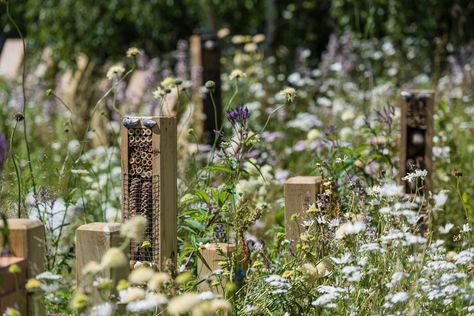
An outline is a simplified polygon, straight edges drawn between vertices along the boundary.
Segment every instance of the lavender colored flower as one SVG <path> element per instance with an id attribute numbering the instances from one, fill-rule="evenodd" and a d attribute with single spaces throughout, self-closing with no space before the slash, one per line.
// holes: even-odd
<path id="1" fill-rule="evenodd" d="M 246 125 L 248 119 L 250 115 L 248 108 L 245 106 L 240 106 L 238 107 L 233 109 L 229 111 L 227 111 L 227 117 L 229 120 L 233 125 L 237 124 Z"/>
<path id="2" fill-rule="evenodd" d="M 6 159 L 8 150 L 7 145 L 6 139 L 4 135 L 2 134 L 0 134 L 0 170 L 4 169 L 3 168 L 3 165 Z"/>

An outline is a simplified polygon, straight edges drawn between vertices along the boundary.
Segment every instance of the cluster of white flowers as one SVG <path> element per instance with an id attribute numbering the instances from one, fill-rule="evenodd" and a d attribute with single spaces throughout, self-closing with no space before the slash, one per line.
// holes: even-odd
<path id="1" fill-rule="evenodd" d="M 289 283 L 288 279 L 282 277 L 274 274 L 275 275 L 271 275 L 266 278 L 265 277 L 265 282 L 269 284 L 272 288 L 274 288 L 271 293 L 275 295 L 278 294 L 283 294 L 287 292 L 291 288 L 291 284 Z"/>
<path id="2" fill-rule="evenodd" d="M 355 221 L 354 223 L 350 222 L 347 222 L 339 226 L 335 233 L 335 238 L 338 239 L 342 239 L 347 236 L 352 235 L 354 235 L 360 233 L 364 231 L 366 227 L 365 223 L 362 221 Z"/>
<path id="3" fill-rule="evenodd" d="M 332 286 L 320 286 L 317 288 L 317 292 L 323 294 L 320 296 L 314 301 L 312 303 L 313 306 L 320 306 L 331 309 L 332 308 L 336 308 L 337 306 L 337 302 L 346 291 L 346 289 Z"/>
<path id="4" fill-rule="evenodd" d="M 404 177 L 401 179 L 407 181 L 410 183 L 414 183 L 415 180 L 418 179 L 424 180 L 428 173 L 427 170 L 420 170 L 418 169 L 414 171 L 416 172 L 410 173 L 409 173 Z"/>

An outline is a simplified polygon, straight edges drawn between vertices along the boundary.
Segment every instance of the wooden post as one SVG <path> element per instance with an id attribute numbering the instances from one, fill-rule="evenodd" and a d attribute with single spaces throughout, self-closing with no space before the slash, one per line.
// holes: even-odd
<path id="1" fill-rule="evenodd" d="M 27 298 L 25 286 L 27 275 L 27 265 L 25 259 L 17 257 L 0 257 L 0 313 L 3 315 L 7 307 L 16 308 L 20 311 L 21 315 L 27 315 Z M 14 275 L 9 272 L 8 269 L 13 263 L 19 266 L 21 270 L 18 275 Z M 29 315 L 33 315 L 33 313 L 29 313 Z"/>
<path id="2" fill-rule="evenodd" d="M 15 257 L 23 258 L 26 262 L 26 274 L 27 278 L 33 278 L 45 271 L 45 240 L 44 227 L 40 221 L 35 219 L 8 219 L 9 233 L 9 243 L 10 249 Z M 28 295 L 28 306 L 29 314 L 33 315 L 34 304 L 32 295 Z M 40 315 L 44 315 L 43 307 L 41 306 L 39 311 L 37 311 Z M 0 227 L 4 226 L 0 221 Z M 3 238 L 0 234 L 0 240 Z"/>
<path id="3" fill-rule="evenodd" d="M 145 232 L 145 240 L 151 242 L 151 249 L 143 249 L 140 243 L 132 242 L 130 249 L 130 260 L 135 261 L 147 261 L 155 264 L 159 269 L 163 269 L 169 264 L 176 265 L 177 239 L 177 130 L 175 117 L 129 117 L 124 119 L 121 129 L 122 200 L 122 212 L 124 220 L 137 215 L 144 215 L 148 220 L 148 226 Z"/>
<path id="4" fill-rule="evenodd" d="M 153 70 L 144 70 L 136 69 L 133 73 L 127 86 L 125 93 L 125 102 L 122 107 L 122 112 L 130 113 L 137 112 L 140 104 L 141 103 L 146 91 L 149 87 L 148 83 L 149 77 L 153 75 Z"/>
<path id="5" fill-rule="evenodd" d="M 435 92 L 431 90 L 404 90 L 401 94 L 401 119 L 400 154 L 400 178 L 404 177 L 407 173 L 412 172 L 416 169 L 427 170 L 428 172 L 424 182 L 424 186 L 422 192 L 427 192 L 432 190 L 432 174 L 433 170 L 432 157 L 433 121 Z M 410 183 L 406 180 L 405 187 L 406 193 L 414 193 L 416 188 L 416 183 Z"/>
<path id="6" fill-rule="evenodd" d="M 214 244 L 209 244 L 203 249 L 199 249 L 198 264 L 197 268 L 198 274 L 198 279 L 200 282 L 197 288 L 201 291 L 212 291 L 217 294 L 224 294 L 225 283 L 221 281 L 218 285 L 211 284 L 219 280 L 219 276 L 213 274 L 216 270 L 221 269 L 219 262 L 227 260 L 235 250 L 235 244 L 219 243 L 212 243 Z"/>
<path id="7" fill-rule="evenodd" d="M 118 247 L 122 244 L 123 239 L 120 235 L 120 223 L 104 223 L 98 222 L 83 225 L 76 229 L 76 278 L 79 285 L 83 277 L 83 269 L 91 261 L 101 262 L 102 257 L 107 250 L 114 247 Z M 110 269 L 100 272 L 100 276 L 104 278 L 109 278 L 113 280 L 115 284 L 121 279 L 127 279 L 129 272 L 129 266 L 113 270 L 112 272 Z M 99 294 L 93 286 L 90 290 L 91 291 L 94 302 L 99 302 L 100 298 Z"/>
<path id="8" fill-rule="evenodd" d="M 298 241 L 301 233 L 301 219 L 304 218 L 305 212 L 309 207 L 312 204 L 316 202 L 319 191 L 320 193 L 321 177 L 309 176 L 297 176 L 299 177 L 294 177 L 287 180 L 284 185 L 285 207 L 285 228 L 286 238 L 293 241 Z M 300 221 L 295 221 L 291 219 L 294 214 L 298 215 Z"/>
<path id="9" fill-rule="evenodd" d="M 221 55 L 219 42 L 217 36 L 213 34 L 203 34 L 199 35 L 193 35 L 190 40 L 191 52 L 191 77 L 193 84 L 193 100 L 196 107 L 197 123 L 196 130 L 196 134 L 205 141 L 211 144 L 213 143 L 215 134 L 214 130 L 219 130 L 222 124 L 222 111 L 221 82 L 220 77 L 221 73 L 220 64 L 220 59 Z M 215 89 L 213 92 L 213 96 L 215 103 L 216 111 L 214 108 L 211 97 L 207 93 L 201 100 L 200 89 L 209 79 L 215 82 Z"/>
<path id="10" fill-rule="evenodd" d="M 4 77 L 8 80 L 15 80 L 19 74 L 20 68 L 23 62 L 24 52 L 23 43 L 21 39 L 7 39 L 4 44 L 0 58 L 0 76 Z"/>

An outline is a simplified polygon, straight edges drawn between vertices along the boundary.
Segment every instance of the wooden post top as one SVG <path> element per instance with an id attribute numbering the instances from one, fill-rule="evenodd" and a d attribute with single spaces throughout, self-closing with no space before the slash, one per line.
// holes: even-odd
<path id="1" fill-rule="evenodd" d="M 16 218 L 10 218 L 9 220 L 8 218 L 8 223 L 9 229 L 14 230 L 21 230 L 21 229 L 25 230 L 32 229 L 37 227 L 42 226 L 42 224 L 40 220 L 36 219 Z M 0 222 L 0 227 L 3 227 L 3 222 Z"/>
<path id="2" fill-rule="evenodd" d="M 120 231 L 121 224 L 119 223 L 110 223 L 96 222 L 94 223 L 84 224 L 77 228 L 77 231 L 88 231 L 101 232 L 110 233 Z"/>
<path id="3" fill-rule="evenodd" d="M 323 179 L 319 176 L 298 176 L 287 179 L 285 182 L 285 184 L 311 184 L 320 183 L 322 180 Z"/>
<path id="4" fill-rule="evenodd" d="M 0 257 L 0 269 L 2 269 L 8 267 L 13 264 L 21 264 L 26 259 L 19 257 Z"/>

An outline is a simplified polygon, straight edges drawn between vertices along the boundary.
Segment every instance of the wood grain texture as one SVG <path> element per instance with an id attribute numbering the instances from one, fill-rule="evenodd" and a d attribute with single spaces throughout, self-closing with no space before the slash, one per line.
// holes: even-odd
<path id="1" fill-rule="evenodd" d="M 221 268 L 218 262 L 226 260 L 230 257 L 235 250 L 236 247 L 235 244 L 219 243 L 212 243 L 214 244 L 209 244 L 203 249 L 199 249 L 200 256 L 198 256 L 198 280 L 201 282 L 198 287 L 199 291 L 211 291 L 217 294 L 224 294 L 225 283 L 221 281 L 218 285 L 212 285 L 212 283 L 219 279 L 215 276 L 211 274 L 215 271 Z"/>
<path id="2" fill-rule="evenodd" d="M 28 298 L 25 288 L 25 284 L 27 279 L 27 262 L 24 258 L 14 257 L 0 257 L 0 311 L 1 315 L 8 307 L 16 308 L 20 311 L 22 315 L 27 315 L 28 308 L 30 308 L 30 315 L 33 315 L 34 310 L 33 307 L 33 301 Z M 13 275 L 8 271 L 9 267 L 14 264 L 19 266 L 21 270 L 18 275 Z M 41 309 L 39 315 L 44 315 L 44 313 Z"/>
<path id="3" fill-rule="evenodd" d="M 8 293 L 15 292 L 17 284 L 19 288 L 23 288 L 26 282 L 27 274 L 27 266 L 25 258 L 13 257 L 0 257 L 0 298 Z M 21 270 L 19 274 L 15 276 L 8 271 L 8 268 L 14 264 L 19 266 Z"/>
<path id="4" fill-rule="evenodd" d="M 195 113 L 195 131 L 199 139 L 209 144 L 214 143 L 215 130 L 219 130 L 222 124 L 223 114 L 221 90 L 221 53 L 219 39 L 215 34 L 210 34 L 204 33 L 200 35 L 193 35 L 190 40 L 191 46 L 191 53 L 193 92 L 193 102 L 196 106 Z M 209 92 L 202 96 L 201 87 L 208 81 L 212 81 L 216 84 L 212 94 L 214 101 L 213 103 Z"/>
<path id="5" fill-rule="evenodd" d="M 20 69 L 23 62 L 24 56 L 23 43 L 21 39 L 7 39 L 3 47 L 2 52 L 0 58 L 0 75 L 8 80 L 14 80 L 18 77 L 20 73 Z"/>
<path id="6" fill-rule="evenodd" d="M 140 120 L 140 125 L 136 128 L 144 128 L 143 121 L 145 118 L 154 120 L 157 124 L 152 128 L 152 171 L 153 191 L 152 195 L 153 199 L 152 203 L 153 219 L 153 230 L 156 234 L 151 241 L 156 260 L 155 264 L 160 270 L 165 269 L 168 264 L 176 265 L 177 241 L 177 123 L 175 117 L 162 116 L 156 117 L 134 117 Z M 122 177 L 122 211 L 124 219 L 130 216 L 127 201 L 129 201 L 129 186 L 128 182 L 130 178 L 129 173 L 129 137 L 127 128 L 121 126 L 121 153 Z"/>
<path id="7" fill-rule="evenodd" d="M 161 155 L 159 168 L 160 172 L 160 191 L 160 236 L 161 254 L 159 266 L 163 269 L 168 263 L 176 266 L 177 252 L 177 129 L 175 117 L 160 117 L 160 128 L 161 132 L 160 143 L 160 151 Z"/>
<path id="8" fill-rule="evenodd" d="M 111 248 L 118 247 L 122 244 L 123 239 L 120 235 L 120 228 L 121 224 L 117 223 L 102 223 L 99 222 L 82 225 L 76 231 L 76 277 L 78 284 L 80 283 L 83 278 L 82 270 L 89 262 L 93 261 L 100 262 L 105 252 Z M 129 272 L 129 266 L 117 269 L 106 269 L 99 273 L 99 276 L 105 278 L 110 278 L 116 282 L 121 279 L 127 279 Z M 94 302 L 100 302 L 99 295 L 95 288 L 90 288 Z"/>
<path id="9" fill-rule="evenodd" d="M 121 109 L 123 112 L 130 113 L 137 111 L 138 107 L 143 99 L 145 93 L 148 88 L 148 79 L 152 74 L 152 70 L 142 70 L 136 69 L 133 73 L 127 86 L 125 93 L 125 100 L 124 104 Z"/>
<path id="10" fill-rule="evenodd" d="M 35 219 L 8 219 L 8 224 L 10 231 L 10 247 L 14 256 L 24 258 L 27 262 L 27 274 L 28 278 L 34 277 L 39 274 L 45 271 L 45 241 L 44 228 L 41 222 Z M 0 227 L 4 227 L 2 223 L 0 223 Z M 2 238 L 0 235 L 0 241 Z"/>
<path id="11" fill-rule="evenodd" d="M 193 113 L 192 119 L 194 123 L 193 125 L 195 133 L 198 139 L 201 139 L 204 133 L 204 126 L 203 122 L 204 118 L 203 109 L 203 104 L 201 96 L 200 90 L 204 83 L 202 75 L 203 69 L 201 46 L 201 37 L 198 35 L 194 35 L 190 37 L 191 72 L 192 90 L 192 101 L 195 107 Z"/>
<path id="12" fill-rule="evenodd" d="M 301 220 L 298 222 L 291 220 L 292 214 L 298 214 L 300 219 L 304 217 L 305 212 L 311 204 L 315 203 L 320 190 L 321 178 L 312 176 L 297 176 L 299 177 L 294 177 L 287 180 L 284 185 L 285 207 L 285 228 L 286 238 L 290 240 L 297 241 L 301 233 L 300 224 Z"/>
<path id="13" fill-rule="evenodd" d="M 10 232 L 10 247 L 14 256 L 24 258 L 26 262 L 26 278 L 32 278 L 45 271 L 45 236 L 44 227 L 40 220 L 33 219 L 8 219 L 8 223 Z M 34 311 L 33 297 L 28 294 L 28 314 L 32 315 Z M 44 315 L 44 306 L 41 305 L 39 311 L 37 311 L 37 315 Z M 2 223 L 0 223 L 0 227 L 3 227 Z M 0 235 L 0 240 L 2 239 Z"/>

